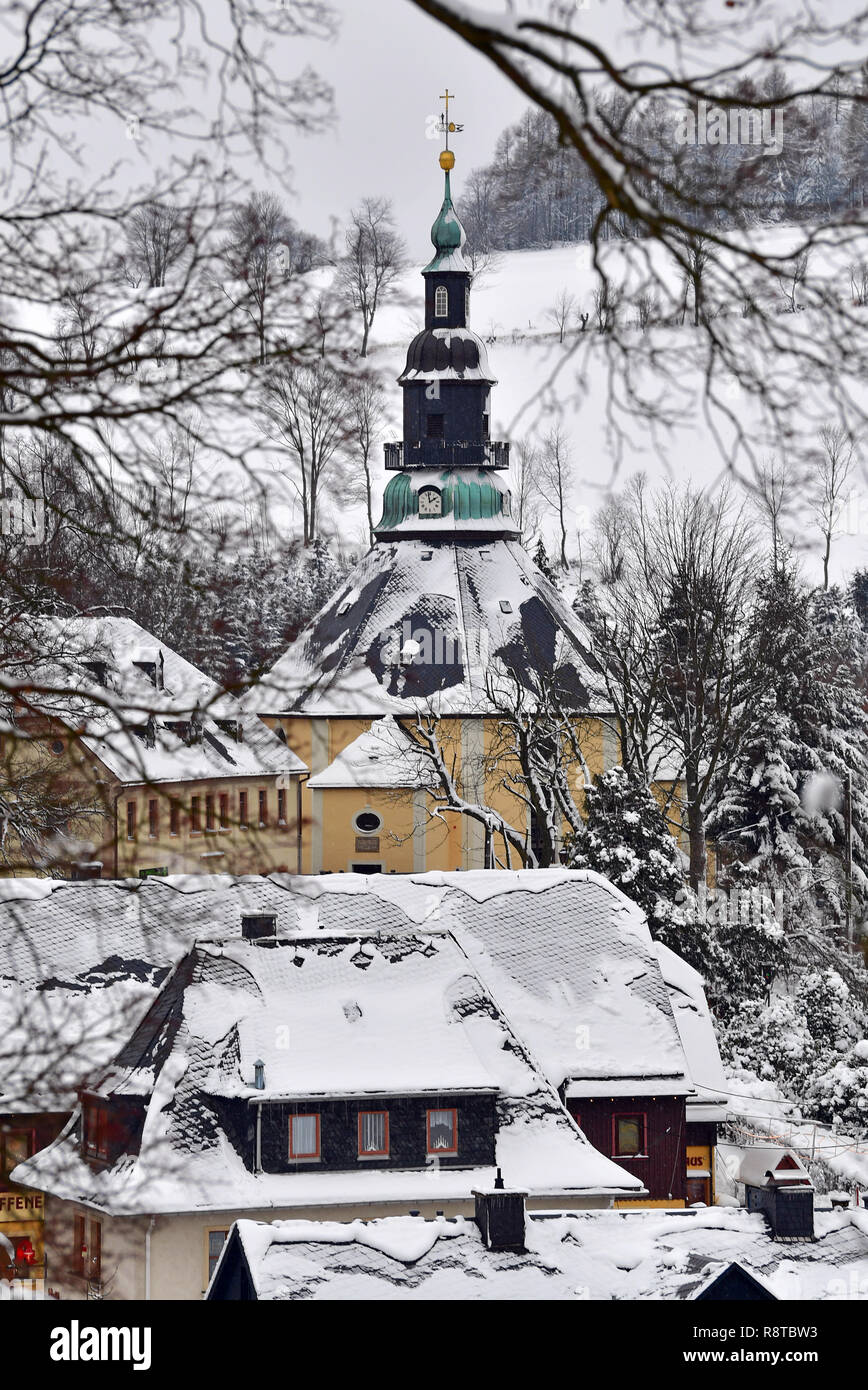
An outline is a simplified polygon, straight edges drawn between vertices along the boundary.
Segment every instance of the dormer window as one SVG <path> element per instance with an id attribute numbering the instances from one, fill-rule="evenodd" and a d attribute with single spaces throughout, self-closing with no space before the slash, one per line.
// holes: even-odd
<path id="1" fill-rule="evenodd" d="M 110 1147 L 109 1142 L 109 1112 L 107 1104 L 88 1098 L 83 1105 L 83 1152 L 85 1156 L 105 1161 L 109 1158 Z"/>
<path id="2" fill-rule="evenodd" d="M 446 286 L 440 285 L 435 289 L 435 317 L 440 318 L 444 318 L 448 317 L 448 292 Z"/>
<path id="3" fill-rule="evenodd" d="M 440 491 L 435 487 L 425 487 L 418 493 L 418 512 L 420 516 L 433 517 L 442 515 L 442 499 Z"/>

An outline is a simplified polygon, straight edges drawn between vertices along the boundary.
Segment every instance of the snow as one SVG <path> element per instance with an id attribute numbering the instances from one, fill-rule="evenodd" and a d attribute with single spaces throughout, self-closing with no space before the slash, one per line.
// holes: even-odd
<path id="1" fill-rule="evenodd" d="M 689 1118 L 696 1120 L 724 1120 L 728 1101 L 727 1083 L 710 1012 L 699 973 L 663 944 L 656 941 L 655 949 L 669 993 L 674 1015 L 687 1059 L 691 1080 L 698 1092 L 698 1097 L 689 1099 Z"/>
<path id="2" fill-rule="evenodd" d="M 707 363 L 705 338 L 689 326 L 661 329 L 649 334 L 624 329 L 630 363 L 599 332 L 571 333 L 561 345 L 546 314 L 564 288 L 590 311 L 597 282 L 590 245 L 585 244 L 500 253 L 474 283 L 471 298 L 471 326 L 486 342 L 499 385 L 492 391 L 492 438 L 513 440 L 545 433 L 555 418 L 562 424 L 572 455 L 571 515 L 583 531 L 612 487 L 620 487 L 631 473 L 645 471 L 652 485 L 668 478 L 711 487 L 718 484 L 731 451 L 740 477 L 753 478 L 753 463 L 780 446 L 759 413 L 756 398 L 716 367 L 712 374 L 716 391 L 745 434 L 740 445 L 720 406 L 709 409 L 703 399 Z M 420 267 L 411 267 L 397 281 L 394 298 L 380 307 L 372 332 L 371 360 L 395 381 L 403 369 L 407 345 L 422 325 L 423 297 Z M 678 296 L 678 273 L 664 249 L 646 242 L 605 242 L 599 249 L 602 266 L 615 283 L 647 283 L 649 264 L 655 276 Z M 816 376 L 809 383 L 787 363 L 774 387 L 789 390 L 793 402 L 788 416 L 794 452 L 815 445 L 818 426 L 838 413 Z M 835 245 L 833 230 L 812 251 L 812 269 L 846 305 L 850 300 L 848 265 L 861 254 L 853 231 L 850 244 Z M 732 242 L 759 246 L 773 256 L 787 257 L 810 229 L 780 225 L 732 232 Z M 865 537 L 853 505 L 832 552 L 833 578 L 861 562 Z M 671 431 L 628 415 L 622 410 L 629 382 L 652 403 L 662 396 L 677 418 Z M 734 355 L 748 362 L 752 357 L 751 321 L 742 319 L 737 314 L 714 324 L 734 340 Z M 776 335 L 800 334 L 807 352 L 817 331 L 812 311 L 773 319 Z M 792 537 L 804 554 L 809 523 L 806 503 L 804 513 L 793 516 Z M 399 391 L 389 401 L 393 438 L 401 438 Z M 671 376 L 668 384 L 647 365 L 652 348 Z M 860 382 L 839 384 L 859 400 Z M 389 475 L 375 471 L 375 483 L 382 489 Z M 546 519 L 543 530 L 551 540 L 555 521 Z M 820 544 L 809 561 L 818 574 Z M 465 179 L 460 177 L 454 187 L 460 202 Z M 765 379 L 767 364 L 759 361 L 756 376 Z"/>
<path id="3" fill-rule="evenodd" d="M 657 1080 L 657 1093 L 686 1094 L 691 1088 L 684 1051 L 646 923 L 639 909 L 601 876 L 588 873 L 580 879 L 560 879 L 556 870 L 544 903 L 538 910 L 545 923 L 546 952 L 541 952 L 528 932 L 527 907 L 518 906 L 524 894 L 511 893 L 498 912 L 464 910 L 455 932 L 482 978 L 532 1048 L 535 1059 L 555 1086 L 571 1079 L 575 1095 L 586 1085 L 585 1094 L 601 1093 L 616 1081 L 621 1092 L 645 1080 Z"/>
<path id="4" fill-rule="evenodd" d="M 783 1159 L 787 1157 L 787 1165 L 781 1174 L 788 1182 L 797 1179 L 803 1180 L 805 1184 L 810 1184 L 810 1176 L 796 1154 L 779 1146 L 769 1145 L 752 1145 L 744 1150 L 738 1172 L 737 1180 L 742 1183 L 762 1187 L 769 1186 L 769 1173 L 775 1173 Z"/>
<path id="5" fill-rule="evenodd" d="M 239 701 L 131 619 L 107 616 L 97 618 L 51 619 L 46 622 L 45 650 L 50 654 L 27 682 L 28 702 L 65 722 L 80 735 L 81 741 L 118 780 L 126 784 L 166 782 L 304 772 L 307 767 L 259 718 L 245 713 Z M 188 743 L 168 725 L 194 717 L 200 721 L 200 735 Z M 99 683 L 84 662 L 106 661 L 106 684 Z M 162 674 L 162 684 L 155 685 L 136 663 L 152 662 Z M 220 719 L 241 727 L 241 742 L 219 725 Z M 153 736 L 146 740 L 133 730 L 150 722 Z M 5 682 L 5 690 L 14 692 L 16 682 Z"/>
<path id="6" fill-rule="evenodd" d="M 403 734 L 398 731 L 392 718 L 384 717 L 374 722 L 369 730 L 365 731 L 349 744 L 327 768 L 308 779 L 307 786 L 313 790 L 340 787 L 396 788 L 419 787 L 431 784 L 434 775 Z"/>
<path id="7" fill-rule="evenodd" d="M 391 1217 L 367 1222 L 239 1222 L 236 1229 L 259 1299 L 480 1301 L 690 1299 L 733 1262 L 737 1262 L 782 1300 L 859 1298 L 868 1287 L 868 1235 L 857 1211 L 817 1217 L 818 1242 L 782 1248 L 769 1238 L 764 1218 L 740 1209 L 696 1209 L 663 1213 L 652 1211 L 530 1214 L 526 1223 L 525 1254 L 487 1252 L 474 1222 L 460 1218 Z"/>
<path id="8" fill-rule="evenodd" d="M 730 1077 L 730 1119 L 737 1133 L 742 1130 L 753 1144 L 759 1136 L 766 1136 L 775 1143 L 792 1149 L 803 1163 L 815 1159 L 838 1178 L 863 1191 L 868 1190 L 868 1142 L 802 1116 L 798 1107 L 784 1097 L 774 1083 L 740 1070 Z"/>
<path id="9" fill-rule="evenodd" d="M 610 701 L 588 631 L 516 542 L 496 538 L 479 546 L 435 546 L 411 539 L 379 544 L 362 559 L 326 606 L 245 698 L 245 707 L 265 715 L 301 711 L 315 716 L 350 715 L 378 716 L 433 707 L 440 715 L 489 713 L 503 704 L 491 698 L 492 682 L 510 688 L 509 670 L 533 669 L 542 662 L 560 663 L 571 704 L 585 712 L 608 712 Z M 422 650 L 410 663 L 399 660 L 407 640 L 420 642 Z M 359 595 L 349 610 L 345 609 L 352 591 Z"/>
<path id="10" fill-rule="evenodd" d="M 612 936 L 622 958 L 606 962 L 607 973 L 623 979 L 625 993 L 603 997 L 602 1011 L 632 1008 L 638 1020 L 629 1041 L 648 1072 L 665 1022 L 665 990 L 641 918 L 595 874 L 563 870 L 502 874 L 293 878 L 285 875 L 210 882 L 206 891 L 187 893 L 188 881 L 148 880 L 138 885 L 67 885 L 62 899 L 66 977 L 76 957 L 104 959 L 99 943 L 84 947 L 70 931 L 77 905 L 102 901 L 98 924 L 110 931 L 113 912 L 149 960 L 155 956 L 145 928 L 165 918 L 166 893 L 178 892 L 176 932 L 201 941 L 163 987 L 170 1001 L 170 1031 L 156 1044 L 163 1014 L 152 1013 L 122 1050 L 118 1023 L 107 1031 L 118 1061 L 105 1067 L 105 1052 L 93 1051 L 90 1086 L 101 1094 L 145 1096 L 148 1116 L 140 1152 L 96 1174 L 81 1162 L 72 1132 L 20 1168 L 17 1180 L 114 1211 L 291 1209 L 340 1202 L 418 1203 L 430 1197 L 466 1200 L 501 1167 L 509 1183 L 539 1196 L 576 1198 L 641 1192 L 641 1182 L 591 1147 L 563 1108 L 554 1088 L 563 1067 L 546 1074 L 534 1059 L 536 1044 L 514 1002 L 536 1017 L 536 976 L 509 992 L 479 946 L 493 923 L 529 941 L 546 931 L 546 956 L 561 936 L 573 942 L 572 977 L 560 997 L 587 1000 L 599 989 L 593 972 L 577 976 L 587 937 Z M 490 1093 L 498 1114 L 494 1166 L 381 1172 L 255 1174 L 209 1120 L 215 1097 L 247 1106 L 285 1097 L 432 1095 Z M 279 947 L 268 950 L 239 939 L 240 914 L 252 910 L 277 912 Z M 565 1047 L 575 1047 L 575 1012 L 567 1009 Z M 153 978 L 141 987 L 139 1019 L 153 996 Z M 264 1062 L 264 1090 L 254 1088 L 254 1061 Z M 669 1039 L 680 1059 L 676 1028 L 669 1017 Z M 673 1090 L 686 1089 L 682 1060 Z M 119 959 L 117 989 L 131 968 Z"/>

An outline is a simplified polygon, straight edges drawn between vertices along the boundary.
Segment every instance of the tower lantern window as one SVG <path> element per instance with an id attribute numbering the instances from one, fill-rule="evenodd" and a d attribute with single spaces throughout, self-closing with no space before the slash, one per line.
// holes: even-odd
<path id="1" fill-rule="evenodd" d="M 438 285 L 435 291 L 435 317 L 440 318 L 446 318 L 448 315 L 448 293 L 447 288 L 443 285 Z"/>

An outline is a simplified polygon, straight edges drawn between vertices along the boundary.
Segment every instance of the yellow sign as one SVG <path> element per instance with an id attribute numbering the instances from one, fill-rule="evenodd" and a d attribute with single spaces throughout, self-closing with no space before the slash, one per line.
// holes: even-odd
<path id="1" fill-rule="evenodd" d="M 35 1220 L 40 1222 L 44 1220 L 44 1197 L 42 1193 L 24 1192 L 0 1191 L 0 1223 L 9 1223 Z"/>
<path id="2" fill-rule="evenodd" d="M 687 1172 L 688 1176 L 699 1171 L 711 1172 L 711 1146 L 691 1146 L 687 1145 Z"/>

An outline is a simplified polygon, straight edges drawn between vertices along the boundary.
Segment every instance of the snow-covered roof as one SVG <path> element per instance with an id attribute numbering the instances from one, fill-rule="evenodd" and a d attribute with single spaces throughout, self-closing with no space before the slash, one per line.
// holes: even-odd
<path id="1" fill-rule="evenodd" d="M 620 1094 L 689 1094 L 692 1089 L 684 1049 L 643 912 L 605 878 L 590 871 L 553 870 L 549 885 L 535 901 L 520 883 L 492 910 L 486 902 L 464 906 L 456 931 L 485 982 L 508 1013 L 548 1077 L 558 1086 L 566 1082 L 568 1097 L 611 1095 L 614 1085 Z M 485 875 L 461 874 L 461 878 L 477 880 Z"/>
<path id="2" fill-rule="evenodd" d="M 308 779 L 307 786 L 312 789 L 339 788 L 406 788 L 430 785 L 434 778 L 430 768 L 406 737 L 396 728 L 394 718 L 386 716 L 372 723 L 371 728 L 358 736 L 322 771 Z"/>
<path id="3" fill-rule="evenodd" d="M 322 611 L 246 697 L 246 707 L 263 714 L 302 712 L 314 715 L 378 715 L 431 707 L 443 715 L 485 713 L 504 708 L 514 693 L 514 680 L 533 691 L 535 672 L 558 672 L 564 706 L 576 712 L 607 712 L 610 704 L 588 630 L 518 543 L 498 538 L 484 543 L 439 543 L 410 539 L 376 545 L 351 572 Z M 414 656 L 407 660 L 406 643 L 415 643 Z"/>
<path id="4" fill-rule="evenodd" d="M 789 1246 L 785 1261 L 762 1216 L 730 1207 L 683 1211 L 595 1211 L 527 1216 L 524 1254 L 488 1251 L 473 1220 L 398 1216 L 367 1222 L 280 1221 L 268 1224 L 242 1220 L 232 1229 L 236 1237 L 225 1244 L 220 1264 L 242 1255 L 259 1300 L 502 1300 L 506 1302 L 544 1300 L 689 1300 L 735 1261 L 783 1300 L 843 1297 L 868 1276 L 868 1218 L 857 1210 L 817 1216 L 818 1242 Z"/>
<path id="5" fill-rule="evenodd" d="M 437 1170 L 437 1197 L 469 1199 L 475 1187 L 491 1183 L 499 1166 L 512 1185 L 544 1198 L 641 1194 L 641 1181 L 592 1148 L 564 1110 L 553 1088 L 531 1063 L 509 1023 L 485 990 L 451 933 L 344 931 L 289 939 L 272 949 L 241 941 L 200 943 L 179 965 L 113 1064 L 90 1084 L 99 1095 L 144 1097 L 145 1118 L 139 1151 L 122 1156 L 112 1167 L 94 1171 L 81 1160 L 75 1128 L 16 1170 L 16 1182 L 121 1212 L 233 1208 L 302 1207 L 342 1202 L 418 1200 L 432 1191 L 430 1169 L 256 1174 L 244 1162 L 221 1123 L 219 1103 L 397 1095 L 491 1093 L 497 1107 L 495 1165 Z M 264 1062 L 264 1088 L 254 1087 L 255 1061 Z"/>
<path id="6" fill-rule="evenodd" d="M 94 1070 L 107 1064 L 149 1006 L 172 966 L 184 957 L 207 917 L 203 903 L 193 912 L 194 896 L 169 889 L 167 880 L 71 883 L 58 880 L 0 879 L 0 1051 L 3 1057 L 0 1111 L 64 1110 L 73 1106 L 77 1089 Z"/>
<path id="7" fill-rule="evenodd" d="M 793 1150 L 777 1145 L 754 1145 L 744 1149 L 737 1177 L 738 1182 L 758 1187 L 769 1187 L 781 1182 L 790 1185 L 794 1183 L 812 1185 L 810 1175 L 798 1155 Z"/>
<path id="8" fill-rule="evenodd" d="M 728 1088 L 716 1036 L 701 977 L 697 971 L 662 943 L 656 942 L 655 948 L 683 1046 L 691 1080 L 698 1094 L 688 1098 L 688 1115 L 691 1122 L 725 1121 L 728 1107 Z"/>
<path id="9" fill-rule="evenodd" d="M 485 343 L 468 327 L 447 328 L 428 328 L 416 335 L 409 345 L 405 367 L 399 379 L 399 385 L 420 381 L 474 381 L 497 385 L 497 379 L 492 376 Z"/>
<path id="10" fill-rule="evenodd" d="M 640 1094 L 644 1083 L 665 1094 L 690 1094 L 692 1083 L 660 965 L 641 911 L 605 879 L 587 870 L 549 869 L 386 875 L 172 876 L 125 883 L 0 880 L 0 980 L 40 993 L 49 985 L 87 1014 L 89 995 L 117 977 L 155 986 L 195 941 L 239 939 L 242 913 L 275 913 L 279 940 L 345 935 L 354 941 L 374 933 L 451 932 L 469 959 L 469 971 L 481 980 L 552 1086 L 568 1082 L 574 1094 Z"/>
<path id="11" fill-rule="evenodd" d="M 23 685 L 27 704 L 67 724 L 110 773 L 125 784 L 165 782 L 303 772 L 307 767 L 255 714 L 246 712 L 238 700 L 129 617 L 102 616 L 93 618 L 49 619 L 46 624 L 46 659 Z"/>

